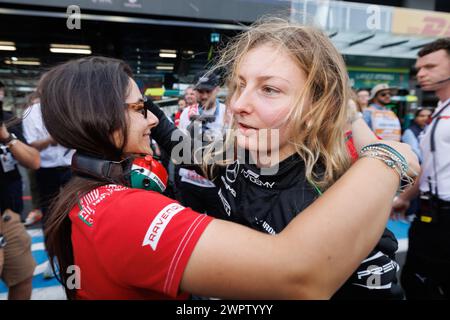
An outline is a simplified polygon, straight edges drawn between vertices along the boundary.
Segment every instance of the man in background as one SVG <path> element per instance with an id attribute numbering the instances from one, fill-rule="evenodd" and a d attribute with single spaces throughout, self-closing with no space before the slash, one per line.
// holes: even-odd
<path id="1" fill-rule="evenodd" d="M 391 97 L 394 91 L 388 84 L 377 84 L 371 91 L 369 99 L 370 105 L 363 112 L 363 117 L 368 125 L 377 136 L 384 140 L 389 140 L 400 141 L 401 137 L 401 124 L 396 114 L 387 108 L 387 106 L 391 101 Z"/>

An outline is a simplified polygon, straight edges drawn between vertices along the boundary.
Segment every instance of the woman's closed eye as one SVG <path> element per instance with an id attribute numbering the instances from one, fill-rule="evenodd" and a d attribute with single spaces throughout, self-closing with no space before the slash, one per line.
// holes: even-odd
<path id="1" fill-rule="evenodd" d="M 264 86 L 262 89 L 263 93 L 267 95 L 272 96 L 280 93 L 281 92 L 280 90 L 270 86 Z"/>

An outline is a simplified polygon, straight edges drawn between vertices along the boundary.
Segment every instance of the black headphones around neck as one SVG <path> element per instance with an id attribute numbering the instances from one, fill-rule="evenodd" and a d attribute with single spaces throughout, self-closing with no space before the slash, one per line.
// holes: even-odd
<path id="1" fill-rule="evenodd" d="M 114 161 L 102 159 L 81 153 L 77 152 L 73 155 L 71 167 L 73 172 L 78 175 L 87 177 L 102 181 L 124 185 L 131 188 L 137 188 L 147 190 L 151 190 L 159 192 L 163 192 L 167 185 L 168 175 L 166 170 L 159 162 L 149 155 L 142 157 L 129 157 L 121 161 Z"/>

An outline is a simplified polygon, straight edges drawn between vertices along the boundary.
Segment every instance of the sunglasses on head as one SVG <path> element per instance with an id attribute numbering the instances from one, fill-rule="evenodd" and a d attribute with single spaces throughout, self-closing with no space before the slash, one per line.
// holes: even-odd
<path id="1" fill-rule="evenodd" d="M 129 110 L 130 109 L 136 111 L 140 113 L 145 117 L 143 118 L 147 118 L 148 110 L 148 103 L 150 100 L 149 101 L 145 95 L 142 100 L 141 98 L 139 101 L 132 103 L 125 103 L 125 104 Z"/>

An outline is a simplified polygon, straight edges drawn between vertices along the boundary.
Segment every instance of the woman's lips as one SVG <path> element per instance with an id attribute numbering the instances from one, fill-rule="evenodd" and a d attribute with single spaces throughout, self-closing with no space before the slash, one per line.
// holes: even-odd
<path id="1" fill-rule="evenodd" d="M 242 123 L 238 123 L 238 128 L 242 134 L 247 135 L 253 134 L 257 129 L 249 126 Z"/>

